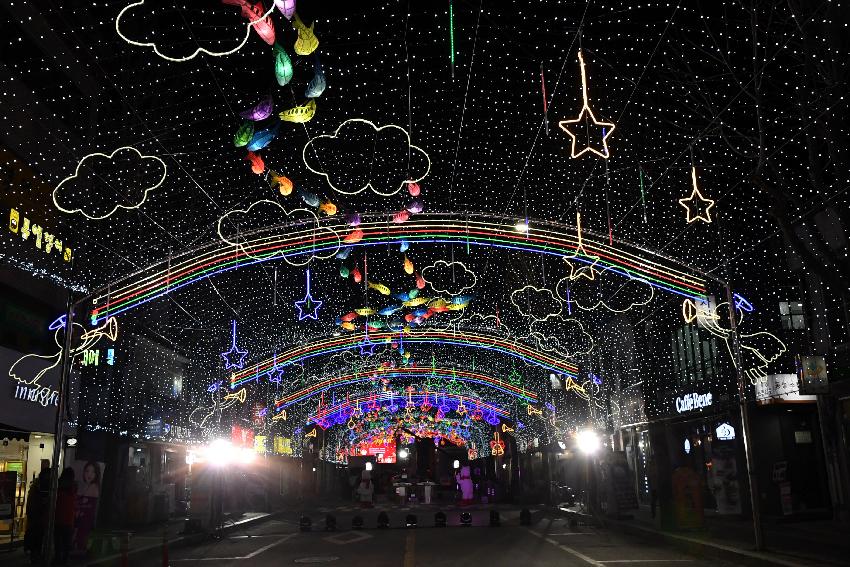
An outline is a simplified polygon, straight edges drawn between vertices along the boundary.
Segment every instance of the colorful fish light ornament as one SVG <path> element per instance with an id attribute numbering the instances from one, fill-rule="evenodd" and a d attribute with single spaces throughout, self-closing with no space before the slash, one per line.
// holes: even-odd
<path id="1" fill-rule="evenodd" d="M 276 122 L 273 126 L 255 132 L 247 146 L 247 149 L 252 152 L 258 151 L 268 146 L 277 135 L 280 128 L 280 122 Z"/>
<path id="2" fill-rule="evenodd" d="M 308 84 L 305 93 L 305 98 L 316 98 L 322 95 L 326 87 L 326 81 L 323 69 L 319 59 L 318 54 L 314 54 L 314 76 Z"/>
<path id="3" fill-rule="evenodd" d="M 355 229 L 345 236 L 343 240 L 346 244 L 353 244 L 357 243 L 361 241 L 364 235 L 363 230 L 359 229 Z"/>
<path id="4" fill-rule="evenodd" d="M 411 275 L 414 273 L 414 267 L 412 262 L 405 254 L 403 267 L 406 274 Z"/>
<path id="5" fill-rule="evenodd" d="M 411 196 L 416 197 L 420 195 L 421 189 L 418 183 L 412 181 L 408 181 L 408 191 Z"/>
<path id="6" fill-rule="evenodd" d="M 245 159 L 251 161 L 251 168 L 252 172 L 258 175 L 262 175 L 265 170 L 265 166 L 264 162 L 260 156 L 250 151 L 247 154 Z"/>
<path id="7" fill-rule="evenodd" d="M 309 206 L 315 208 L 320 206 L 321 202 L 320 198 L 315 194 L 311 192 L 305 190 L 298 187 L 297 191 L 303 202 Z"/>
<path id="8" fill-rule="evenodd" d="M 347 246 L 342 248 L 337 253 L 335 257 L 338 259 L 342 260 L 346 260 L 349 256 L 354 247 L 351 246 Z"/>
<path id="9" fill-rule="evenodd" d="M 406 210 L 410 213 L 420 213 L 424 210 L 424 206 L 421 200 L 414 199 L 411 203 L 407 205 Z"/>
<path id="10" fill-rule="evenodd" d="M 275 75 L 277 81 L 280 86 L 284 86 L 289 83 L 293 75 L 293 66 L 291 60 L 286 51 L 283 47 L 276 43 L 274 45 Z"/>
<path id="11" fill-rule="evenodd" d="M 334 216 L 337 212 L 337 205 L 329 201 L 323 201 L 319 206 L 319 210 L 328 216 Z"/>
<path id="12" fill-rule="evenodd" d="M 280 119 L 284 121 L 296 123 L 304 123 L 310 121 L 314 116 L 316 109 L 316 104 L 313 98 L 303 105 L 291 108 L 284 111 L 279 114 Z"/>
<path id="13" fill-rule="evenodd" d="M 351 275 L 355 283 L 360 283 L 362 280 L 362 274 L 360 271 L 358 267 L 354 267 L 351 271 Z"/>
<path id="14" fill-rule="evenodd" d="M 410 213 L 406 210 L 401 211 L 397 212 L 393 215 L 392 222 L 397 224 L 401 224 L 407 221 L 410 217 Z"/>
<path id="15" fill-rule="evenodd" d="M 237 147 L 242 147 L 247 145 L 252 140 L 254 133 L 254 124 L 251 122 L 245 122 L 237 131 L 234 137 L 234 145 Z"/>
<path id="16" fill-rule="evenodd" d="M 348 278 L 350 275 L 350 269 L 345 264 L 341 264 L 339 270 L 340 277 L 344 278 Z"/>
<path id="17" fill-rule="evenodd" d="M 346 213 L 345 218 L 346 223 L 350 226 L 358 226 L 361 222 L 361 217 L 359 213 L 355 212 L 351 213 Z"/>
<path id="18" fill-rule="evenodd" d="M 374 289 L 383 295 L 389 296 L 391 292 L 388 286 L 380 283 L 370 281 L 367 286 L 371 289 Z"/>
<path id="19" fill-rule="evenodd" d="M 420 290 L 425 288 L 426 282 L 423 276 L 417 272 L 415 274 L 416 283 L 416 287 L 419 291 Z"/>
<path id="20" fill-rule="evenodd" d="M 292 193 L 293 187 L 293 182 L 288 178 L 272 170 L 269 170 L 269 179 L 272 189 L 277 188 L 282 196 L 288 196 Z"/>
<path id="21" fill-rule="evenodd" d="M 287 20 L 291 20 L 295 12 L 296 6 L 296 0 L 274 0 L 275 5 L 278 9 L 284 16 Z"/>
<path id="22" fill-rule="evenodd" d="M 399 252 L 404 253 L 408 250 L 410 246 L 409 242 L 402 240 L 399 247 Z"/>
<path id="23" fill-rule="evenodd" d="M 303 23 L 297 13 L 296 13 L 292 22 L 293 28 L 297 30 L 298 36 L 294 45 L 294 50 L 296 54 L 304 56 L 308 55 L 314 52 L 319 45 L 319 41 L 313 32 L 315 21 L 308 27 Z"/>
<path id="24" fill-rule="evenodd" d="M 222 4 L 238 6 L 241 8 L 241 15 L 249 20 L 256 33 L 269 45 L 273 45 L 275 41 L 275 32 L 272 19 L 268 16 L 263 17 L 265 12 L 262 1 L 253 4 L 247 0 L 222 0 Z"/>
<path id="25" fill-rule="evenodd" d="M 253 121 L 260 121 L 264 120 L 270 116 L 273 110 L 273 98 L 271 94 L 269 94 L 255 105 L 245 110 L 239 112 L 239 114 L 242 118 Z"/>

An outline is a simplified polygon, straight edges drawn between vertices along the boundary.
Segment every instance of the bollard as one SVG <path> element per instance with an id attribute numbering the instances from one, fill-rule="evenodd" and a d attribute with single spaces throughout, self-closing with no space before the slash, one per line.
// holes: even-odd
<path id="1" fill-rule="evenodd" d="M 169 552 L 167 534 L 167 524 L 163 526 L 162 537 L 162 567 L 169 567 Z"/>
<path id="2" fill-rule="evenodd" d="M 121 567 L 129 567 L 129 561 L 128 557 L 129 547 L 129 540 L 130 534 L 126 531 L 121 541 L 120 552 L 121 555 L 120 564 Z"/>

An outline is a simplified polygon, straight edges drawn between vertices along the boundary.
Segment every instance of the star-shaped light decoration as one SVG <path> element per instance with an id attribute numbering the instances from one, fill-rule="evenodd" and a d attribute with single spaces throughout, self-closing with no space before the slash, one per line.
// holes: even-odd
<path id="1" fill-rule="evenodd" d="M 239 349 L 236 344 L 236 321 L 232 320 L 232 345 L 230 350 L 220 353 L 225 362 L 225 370 L 228 370 L 232 368 L 242 369 L 244 366 L 244 360 L 248 353 L 248 351 Z M 234 360 L 230 359 L 234 356 Z"/>
<path id="2" fill-rule="evenodd" d="M 310 271 L 308 268 L 306 274 L 306 294 L 304 299 L 295 302 L 295 305 L 298 310 L 298 320 L 300 321 L 309 318 L 316 320 L 318 319 L 318 310 L 321 306 L 323 302 L 319 300 L 314 300 L 310 291 Z"/>
<path id="3" fill-rule="evenodd" d="M 692 176 L 693 190 L 689 197 L 677 200 L 687 211 L 687 222 L 690 223 L 700 220 L 706 223 L 711 223 L 710 209 L 714 206 L 715 202 L 714 200 L 704 198 L 701 193 L 698 187 L 696 169 L 694 165 L 692 168 Z"/>
<path id="4" fill-rule="evenodd" d="M 598 121 L 589 106 L 587 90 L 587 82 L 584 59 L 580 49 L 578 55 L 581 71 L 583 106 L 577 118 L 559 122 L 559 127 L 571 137 L 571 158 L 577 158 L 587 152 L 591 152 L 606 159 L 610 156 L 607 144 L 607 139 L 612 133 L 616 127 L 614 123 Z M 602 130 L 601 150 L 591 146 L 589 136 L 585 147 L 577 152 L 577 132 L 590 130 L 591 125 Z"/>
<path id="5" fill-rule="evenodd" d="M 599 256 L 589 254 L 584 247 L 582 237 L 582 232 L 580 212 L 576 212 L 578 241 L 575 252 L 571 255 L 562 257 L 570 268 L 570 281 L 574 281 L 584 276 L 589 280 L 594 280 L 596 271 L 593 269 L 599 260 Z M 587 264 L 580 267 L 576 267 L 577 263 L 574 261 L 580 257 L 582 258 L 581 262 Z"/>
<path id="6" fill-rule="evenodd" d="M 359 350 L 361 356 L 370 356 L 374 354 L 374 349 L 379 343 L 374 342 L 369 338 L 368 329 L 368 318 L 365 325 L 365 335 L 363 340 L 358 344 Z"/>
<path id="7" fill-rule="evenodd" d="M 279 366 L 276 359 L 276 353 L 274 353 L 273 361 L 273 365 L 265 374 L 267 375 L 269 382 L 279 384 L 282 382 L 283 375 L 285 371 L 283 366 Z"/>

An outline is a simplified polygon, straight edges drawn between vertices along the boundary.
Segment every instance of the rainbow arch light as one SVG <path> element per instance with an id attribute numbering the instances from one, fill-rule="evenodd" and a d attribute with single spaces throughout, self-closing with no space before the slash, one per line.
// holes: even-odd
<path id="1" fill-rule="evenodd" d="M 332 218 L 317 223 L 298 222 L 245 233 L 246 242 L 238 247 L 217 242 L 151 266 L 94 294 L 92 298 L 92 323 L 96 324 L 111 316 L 126 312 L 175 290 L 227 271 L 284 257 L 292 258 L 334 249 L 341 245 L 337 239 L 352 229 L 339 220 Z M 577 230 L 567 225 L 531 220 L 527 234 L 514 231 L 514 219 L 470 215 L 462 218 L 446 213 L 421 214 L 402 225 L 388 224 L 384 215 L 364 215 L 363 222 L 357 227 L 365 234 L 360 241 L 350 245 L 362 248 L 406 241 L 410 243 L 454 244 L 468 247 L 502 249 L 560 257 L 576 255 L 579 242 Z M 620 241 L 609 244 L 603 239 L 584 231 L 581 239 L 584 252 L 589 256 L 598 257 L 597 266 L 627 277 L 638 278 L 661 290 L 702 302 L 706 294 L 705 279 L 678 263 L 657 253 Z M 587 263 L 594 261 L 579 255 L 571 260 Z M 267 234 L 272 229 L 276 234 Z"/>

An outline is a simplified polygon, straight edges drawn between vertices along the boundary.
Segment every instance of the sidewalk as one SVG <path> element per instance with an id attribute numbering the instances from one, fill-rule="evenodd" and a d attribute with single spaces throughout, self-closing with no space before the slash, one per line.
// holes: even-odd
<path id="1" fill-rule="evenodd" d="M 714 557 L 756 565 L 784 565 L 788 566 L 813 565 L 850 565 L 850 526 L 836 522 L 821 520 L 779 523 L 769 518 L 762 520 L 765 551 L 754 551 L 753 527 L 751 521 L 739 518 L 706 513 L 704 527 L 700 529 L 674 532 L 661 530 L 658 519 L 652 520 L 648 506 L 633 512 L 633 519 L 619 520 L 604 518 L 604 524 L 612 529 L 661 540 L 682 547 L 695 554 Z"/>
<path id="2" fill-rule="evenodd" d="M 71 564 L 92 566 L 117 565 L 121 557 L 121 543 L 128 533 L 128 556 L 143 552 L 160 554 L 164 536 L 170 547 L 189 545 L 203 540 L 207 534 L 184 534 L 185 518 L 171 518 L 165 526 L 148 526 L 135 530 L 119 530 L 109 531 L 100 529 L 93 533 L 93 552 L 87 557 L 72 558 Z M 5 567 L 23 567 L 31 564 L 23 548 L 19 546 L 9 553 L 7 546 L 0 551 L 0 563 Z M 261 513 L 247 513 L 233 521 L 227 521 L 221 531 L 225 532 L 271 518 L 275 514 Z"/>

